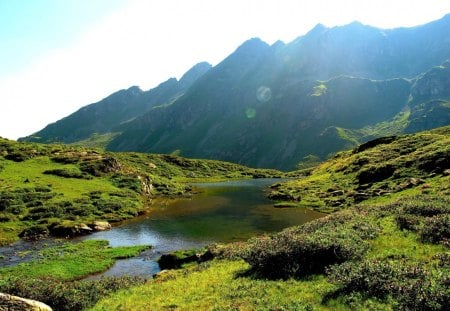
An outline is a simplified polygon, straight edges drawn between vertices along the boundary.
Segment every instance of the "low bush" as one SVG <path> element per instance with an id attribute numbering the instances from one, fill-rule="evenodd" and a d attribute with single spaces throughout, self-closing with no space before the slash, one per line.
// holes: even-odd
<path id="1" fill-rule="evenodd" d="M 450 246 L 449 242 L 450 238 L 450 215 L 439 215 L 432 217 L 426 219 L 422 228 L 419 233 L 421 238 L 423 242 L 429 242 L 437 244 L 442 242 L 445 245 Z"/>
<path id="2" fill-rule="evenodd" d="M 140 192 L 141 190 L 141 184 L 140 180 L 136 177 L 135 176 L 131 176 L 117 175 L 118 176 L 114 176 L 112 180 L 114 185 L 118 187 L 119 188 L 127 188 L 132 190 L 136 192 Z"/>
<path id="3" fill-rule="evenodd" d="M 47 170 L 43 172 L 44 174 L 53 175 L 66 178 L 88 179 L 92 177 L 82 173 L 80 170 L 73 168 L 63 168 L 59 169 L 55 169 Z"/>
<path id="4" fill-rule="evenodd" d="M 361 258 L 363 254 L 367 251 L 369 247 L 368 243 L 352 230 L 341 229 L 332 231 L 316 231 L 313 235 L 299 234 L 293 234 L 289 231 L 283 232 L 272 237 L 266 237 L 254 239 L 248 252 L 243 259 L 251 265 L 251 272 L 260 277 L 272 279 L 286 279 L 290 277 L 303 277 L 311 274 L 322 273 L 327 266 L 338 263 L 344 262 L 348 260 Z"/>
<path id="5" fill-rule="evenodd" d="M 403 310 L 449 310 L 450 306 L 450 294 L 447 289 L 450 284 L 447 270 L 447 276 L 439 273 L 435 274 L 420 265 L 408 265 L 403 262 L 392 263 L 387 261 L 373 260 L 367 260 L 359 262 L 349 262 L 330 267 L 327 271 L 329 281 L 335 284 L 339 285 L 339 289 L 329 294 L 326 299 L 346 294 L 359 293 L 367 297 L 373 297 L 381 299 L 392 297 L 398 301 L 398 309 Z"/>
<path id="6" fill-rule="evenodd" d="M 419 217 L 410 215 L 399 215 L 395 217 L 395 220 L 397 225 L 400 230 L 408 230 L 415 231 L 417 230 L 419 225 L 420 225 L 420 221 Z"/>
<path id="7" fill-rule="evenodd" d="M 424 196 L 422 197 L 416 197 L 411 200 L 408 200 L 400 204 L 401 208 L 402 208 L 401 213 L 405 214 L 416 215 L 426 217 L 436 216 L 437 215 L 450 213 L 450 199 L 443 197 L 432 197 Z"/>

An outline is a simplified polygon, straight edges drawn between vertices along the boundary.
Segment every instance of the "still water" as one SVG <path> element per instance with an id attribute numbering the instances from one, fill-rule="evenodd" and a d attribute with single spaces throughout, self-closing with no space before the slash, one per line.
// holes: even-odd
<path id="1" fill-rule="evenodd" d="M 204 183 L 195 185 L 201 192 L 190 198 L 186 198 L 169 201 L 161 201 L 153 205 L 150 212 L 144 216 L 125 222 L 109 231 L 98 232 L 80 239 L 101 239 L 108 240 L 111 246 L 144 245 L 152 245 L 152 249 L 135 258 L 117 261 L 115 265 L 107 271 L 94 277 L 118 275 L 133 275 L 150 276 L 159 271 L 159 267 L 155 261 L 161 254 L 176 250 L 202 247 L 213 242 L 227 242 L 243 240 L 262 233 L 279 231 L 284 228 L 304 223 L 325 215 L 305 208 L 274 208 L 273 201 L 267 200 L 264 191 L 268 185 L 281 181 L 277 179 L 257 179 L 252 180 L 231 181 L 219 183 Z"/>

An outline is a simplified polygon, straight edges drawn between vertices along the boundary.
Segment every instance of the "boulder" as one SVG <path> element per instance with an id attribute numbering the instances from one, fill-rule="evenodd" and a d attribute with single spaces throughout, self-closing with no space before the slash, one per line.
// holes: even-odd
<path id="1" fill-rule="evenodd" d="M 111 229 L 111 225 L 106 221 L 94 221 L 90 228 L 92 228 L 97 231 L 102 231 L 109 230 Z"/>
<path id="2" fill-rule="evenodd" d="M 7 311 L 5 310 L 12 311 L 52 311 L 52 308 L 45 304 L 41 302 L 29 299 L 22 298 L 20 297 L 2 293 L 0 293 L 0 311 Z"/>

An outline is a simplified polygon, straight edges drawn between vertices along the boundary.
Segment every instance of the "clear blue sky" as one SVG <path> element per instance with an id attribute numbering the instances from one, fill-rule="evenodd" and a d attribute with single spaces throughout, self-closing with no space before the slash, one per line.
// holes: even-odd
<path id="1" fill-rule="evenodd" d="M 45 55 L 47 51 L 63 46 L 69 45 L 87 31 L 101 19 L 114 11 L 123 8 L 127 2 L 122 0 L 0 0 L 0 57 L 1 63 L 0 80 L 20 70 L 24 70 L 33 63 L 33 61 Z"/>
<path id="2" fill-rule="evenodd" d="M 309 0 L 0 0 L 0 136 L 13 139 L 30 134 L 86 105 L 99 100 L 117 90 L 137 85 L 146 90 L 171 77 L 179 77 L 194 64 L 201 61 L 207 61 L 215 65 L 232 52 L 244 41 L 252 37 L 259 37 L 271 44 L 278 39 L 288 42 L 305 33 L 319 22 L 331 27 L 357 21 L 382 28 L 419 25 L 440 18 L 450 12 L 450 0 L 339 0 L 333 1 Z"/>

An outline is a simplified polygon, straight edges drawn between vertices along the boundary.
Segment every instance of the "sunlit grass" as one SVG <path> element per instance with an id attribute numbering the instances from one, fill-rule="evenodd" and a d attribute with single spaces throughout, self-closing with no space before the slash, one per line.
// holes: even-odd
<path id="1" fill-rule="evenodd" d="M 149 247 L 143 246 L 119 247 L 113 248 L 109 247 L 107 241 L 95 240 L 89 240 L 79 243 L 66 243 L 61 246 L 57 246 L 45 249 L 40 253 L 39 259 L 17 265 L 17 266 L 6 268 L 0 268 L 0 284 L 10 278 L 27 278 L 52 277 L 61 280 L 71 280 L 78 279 L 91 274 L 101 272 L 111 267 L 117 259 L 133 257 Z"/>
<path id="2" fill-rule="evenodd" d="M 52 191 L 60 195 L 54 199 L 72 199 L 77 198 L 94 190 L 100 191 L 104 193 L 112 192 L 119 190 L 106 178 L 101 177 L 90 179 L 62 178 L 61 177 L 47 174 L 43 174 L 44 171 L 53 169 L 64 168 L 78 168 L 74 165 L 60 164 L 52 161 L 47 157 L 37 157 L 20 163 L 9 161 L 5 162 L 3 171 L 0 173 L 4 183 L 2 187 L 16 187 L 21 185 L 25 187 L 36 184 L 50 186 L 52 187 Z"/>
<path id="3" fill-rule="evenodd" d="M 247 269 L 248 265 L 241 261 L 214 261 L 197 267 L 192 267 L 187 270 L 177 271 L 169 271 L 154 281 L 144 285 L 120 292 L 102 301 L 93 308 L 93 310 L 161 310 L 173 308 L 178 308 L 182 310 L 302 310 L 308 306 L 318 310 L 332 310 L 332 308 L 321 305 L 321 295 L 332 289 L 333 285 L 327 283 L 323 276 L 312 277 L 311 279 L 302 281 L 293 280 L 283 281 L 271 281 L 254 279 L 239 275 Z"/>
<path id="4" fill-rule="evenodd" d="M 429 261 L 435 255 L 446 251 L 445 247 L 441 245 L 428 244 L 420 242 L 418 235 L 406 230 L 399 230 L 392 216 L 383 218 L 381 222 L 382 227 L 382 231 L 378 237 L 371 241 L 371 249 L 366 258 L 395 258 L 399 259 L 406 258 L 409 260 L 414 262 L 419 261 Z"/>

